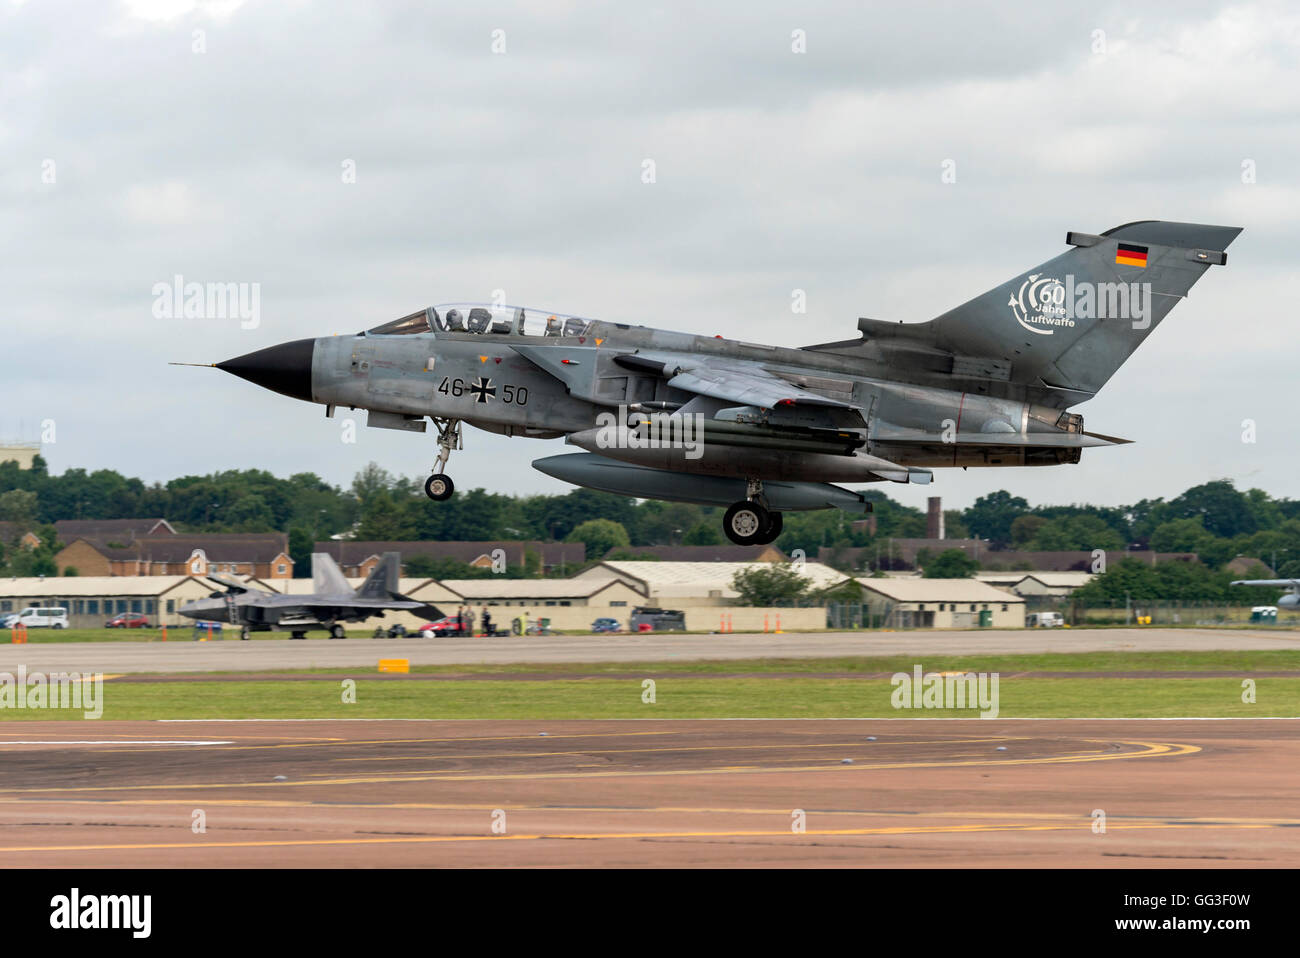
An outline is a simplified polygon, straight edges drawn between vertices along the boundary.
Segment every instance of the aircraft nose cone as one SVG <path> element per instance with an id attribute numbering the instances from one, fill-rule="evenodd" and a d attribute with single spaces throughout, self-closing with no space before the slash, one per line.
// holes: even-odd
<path id="1" fill-rule="evenodd" d="M 308 401 L 312 401 L 312 368 L 315 340 L 308 338 L 289 342 L 269 347 L 218 363 L 216 367 L 253 383 L 283 395 Z"/>

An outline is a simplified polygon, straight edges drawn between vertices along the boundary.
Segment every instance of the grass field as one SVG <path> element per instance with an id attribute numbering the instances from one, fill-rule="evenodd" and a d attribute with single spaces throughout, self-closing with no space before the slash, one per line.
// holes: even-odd
<path id="1" fill-rule="evenodd" d="M 723 678 L 682 672 L 654 678 L 654 704 L 644 702 L 645 680 L 621 666 L 624 677 L 529 679 L 310 678 L 221 681 L 104 681 L 103 719 L 299 718 L 584 719 L 627 718 L 926 718 L 975 717 L 977 710 L 892 708 L 893 686 L 888 678 L 752 676 Z M 999 717 L 1271 717 L 1300 715 L 1300 678 L 1261 677 L 1255 681 L 1255 704 L 1243 703 L 1241 678 L 1010 678 L 1004 673 L 999 682 Z M 0 709 L 0 719 L 83 719 L 80 710 Z M 354 690 L 354 703 L 344 702 L 347 690 Z"/>

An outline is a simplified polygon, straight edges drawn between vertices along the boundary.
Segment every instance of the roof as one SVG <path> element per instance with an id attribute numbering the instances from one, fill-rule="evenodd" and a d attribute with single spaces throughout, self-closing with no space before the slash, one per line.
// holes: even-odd
<path id="1" fill-rule="evenodd" d="M 464 563 L 470 563 L 499 549 L 505 550 L 507 561 L 523 563 L 526 550 L 534 552 L 541 557 L 544 564 L 557 565 L 562 563 L 580 565 L 585 561 L 585 545 L 581 543 L 549 543 L 538 540 L 368 541 L 328 540 L 315 543 L 315 551 L 329 554 L 340 565 L 358 565 L 370 558 L 391 551 L 400 553 L 403 559 L 413 556 L 450 559 Z"/>
<path id="2" fill-rule="evenodd" d="M 1048 572 L 1034 571 L 1021 574 L 1020 581 L 1030 577 L 1050 588 L 1076 588 L 1085 585 L 1095 577 L 1093 573 L 1080 571 Z"/>
<path id="3" fill-rule="evenodd" d="M 504 598 L 518 599 L 527 598 L 555 599 L 568 598 L 587 598 L 617 583 L 617 579 L 510 579 L 495 576 L 488 578 L 453 580 L 438 580 L 442 586 L 470 601 Z"/>
<path id="4" fill-rule="evenodd" d="M 637 556 L 649 556 L 661 561 L 692 562 L 734 562 L 779 561 L 788 557 L 773 545 L 754 545 L 748 546 L 719 544 L 715 545 L 699 545 L 619 546 L 611 548 L 606 554 L 606 558 L 618 554 L 627 554 Z"/>
<path id="5" fill-rule="evenodd" d="M 630 578 L 641 583 L 645 591 L 662 596 L 692 596 L 715 590 L 725 597 L 734 597 L 738 594 L 730 583 L 738 572 L 752 568 L 769 568 L 773 564 L 766 562 L 683 562 L 606 560 L 596 567 L 606 569 L 612 574 Z M 802 573 L 811 583 L 814 589 L 821 590 L 845 581 L 847 576 L 821 563 L 806 562 L 802 564 Z"/>
<path id="6" fill-rule="evenodd" d="M 163 517 L 148 518 L 56 520 L 54 524 L 59 540 L 67 544 L 78 538 L 103 539 L 110 541 L 125 541 L 156 534 L 175 534 L 175 530 Z"/>
<path id="7" fill-rule="evenodd" d="M 187 562 L 196 550 L 201 550 L 210 562 L 244 562 L 267 563 L 288 552 L 288 543 L 286 534 L 275 532 L 255 534 L 221 534 L 161 535 L 140 537 L 120 543 L 112 540 L 82 537 L 79 541 L 84 541 L 110 559 L 135 559 L 159 562 Z"/>
<path id="8" fill-rule="evenodd" d="M 950 579 L 932 578 L 857 578 L 858 582 L 865 588 L 898 602 L 1012 602 L 1023 603 L 1024 599 L 975 579 L 965 578 Z"/>
<path id="9" fill-rule="evenodd" d="M 0 578 L 0 596 L 25 597 L 45 596 L 68 597 L 127 596 L 131 595 L 154 596 L 162 594 L 188 582 L 195 582 L 207 589 L 208 584 L 192 577 L 181 575 L 164 576 L 57 576 L 17 578 Z"/>
<path id="10" fill-rule="evenodd" d="M 233 576 L 249 583 L 254 587 L 284 594 L 299 595 L 312 593 L 314 588 L 314 580 L 310 578 L 270 578 L 264 579 L 245 576 Z M 406 595 L 429 582 L 429 578 L 399 578 L 397 592 Z M 365 578 L 348 578 L 347 582 L 355 591 L 364 583 Z"/>

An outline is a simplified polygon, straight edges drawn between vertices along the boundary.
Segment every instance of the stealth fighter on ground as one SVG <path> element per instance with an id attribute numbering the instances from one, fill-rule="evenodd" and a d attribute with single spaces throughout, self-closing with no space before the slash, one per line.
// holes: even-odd
<path id="1" fill-rule="evenodd" d="M 309 594 L 285 594 L 268 591 L 222 573 L 210 573 L 207 578 L 223 588 L 209 596 L 183 605 L 178 611 L 182 615 L 195 620 L 228 623 L 239 627 L 242 639 L 248 639 L 253 631 L 289 631 L 293 639 L 302 639 L 309 628 L 326 628 L 334 639 L 345 638 L 343 622 L 361 621 L 389 610 L 408 610 L 436 620 L 443 615 L 439 609 L 405 597 L 398 592 L 399 552 L 387 552 L 358 589 L 352 588 L 329 554 L 316 553 L 312 555 L 313 591 Z"/>
<path id="2" fill-rule="evenodd" d="M 435 501 L 453 495 L 447 461 L 462 445 L 462 423 L 509 436 L 564 439 L 584 452 L 540 458 L 533 467 L 567 482 L 630 496 L 723 506 L 725 535 L 740 545 L 770 542 L 780 533 L 784 511 L 833 508 L 862 513 L 870 504 L 840 483 L 931 481 L 933 468 L 1037 466 L 1079 462 L 1082 450 L 1126 441 L 1083 430 L 1083 417 L 1068 410 L 1094 396 L 1211 265 L 1221 265 L 1240 228 L 1143 220 L 1095 234 L 1068 233 L 1066 251 L 928 322 L 907 324 L 860 318 L 858 338 L 787 348 L 492 304 L 461 304 L 430 307 L 354 335 L 296 340 L 218 363 L 216 367 L 289 397 L 323 404 L 328 417 L 339 407 L 368 410 L 367 426 L 422 432 L 433 421 L 440 451 L 424 490 Z"/>

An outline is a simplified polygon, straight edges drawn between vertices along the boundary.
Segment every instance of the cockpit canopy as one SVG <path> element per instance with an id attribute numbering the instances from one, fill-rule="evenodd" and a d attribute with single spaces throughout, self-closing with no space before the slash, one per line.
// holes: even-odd
<path id="1" fill-rule="evenodd" d="M 374 335 L 402 335 L 433 332 L 457 332 L 499 335 L 566 337 L 585 336 L 591 328 L 593 321 L 569 315 L 540 310 L 480 303 L 442 304 L 421 310 L 367 331 Z"/>

